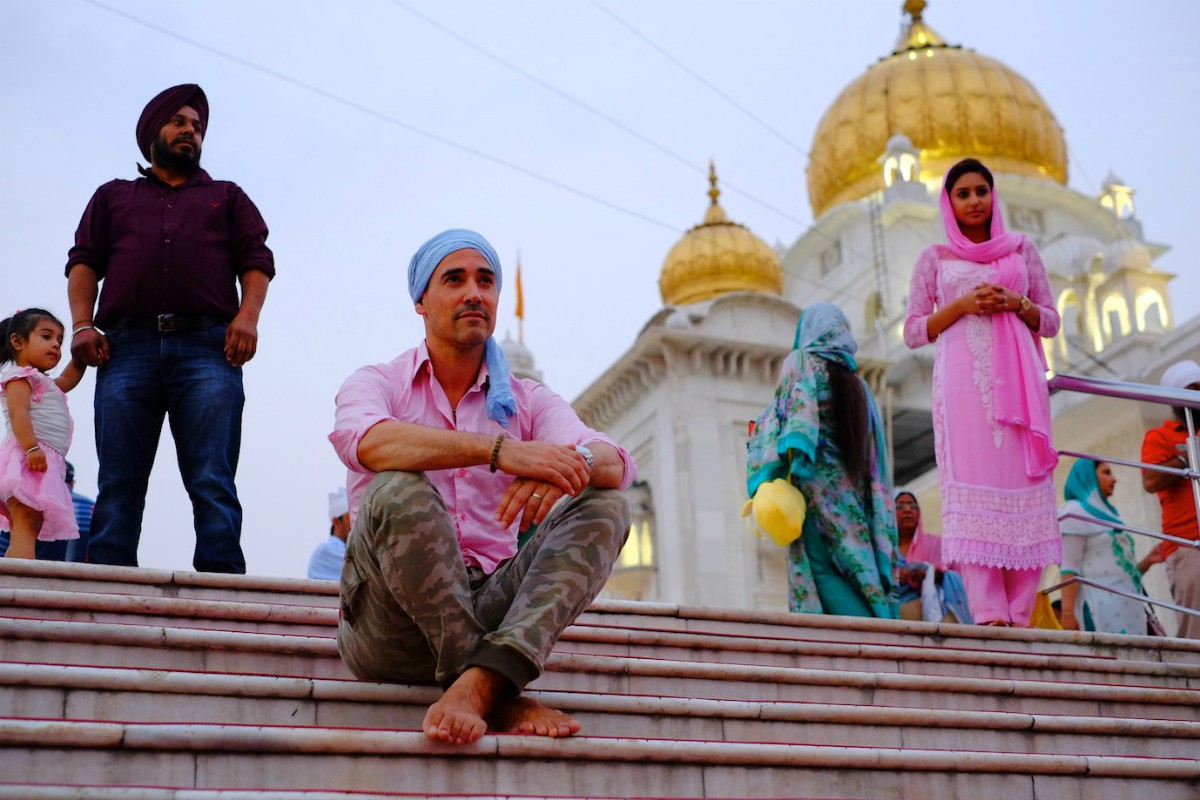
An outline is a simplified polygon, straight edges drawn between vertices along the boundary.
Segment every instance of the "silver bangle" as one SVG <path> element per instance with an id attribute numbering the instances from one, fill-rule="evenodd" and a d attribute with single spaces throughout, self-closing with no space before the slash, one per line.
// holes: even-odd
<path id="1" fill-rule="evenodd" d="M 90 324 L 87 324 L 73 329 L 72 334 L 73 336 L 83 331 L 87 330 L 91 330 L 96 331 L 99 335 L 104 335 L 103 332 L 94 325 Z"/>
<path id="2" fill-rule="evenodd" d="M 38 445 L 34 445 L 33 447 L 29 448 L 25 451 L 27 455 L 32 453 L 33 451 L 43 449 Z"/>

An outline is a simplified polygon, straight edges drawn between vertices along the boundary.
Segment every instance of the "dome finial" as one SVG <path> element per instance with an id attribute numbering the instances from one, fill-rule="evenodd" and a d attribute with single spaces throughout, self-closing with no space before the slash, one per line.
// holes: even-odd
<path id="1" fill-rule="evenodd" d="M 715 168 L 715 161 L 710 159 L 709 179 L 710 187 L 708 194 L 712 200 L 704 219 L 704 224 L 714 224 L 727 222 L 728 218 L 724 211 L 718 203 L 718 199 L 721 193 L 717 186 L 718 180 Z"/>
<path id="2" fill-rule="evenodd" d="M 945 47 L 945 42 L 939 35 L 923 22 L 923 13 L 927 5 L 926 0 L 905 0 L 902 8 L 903 12 L 909 15 L 910 19 L 907 25 L 902 25 L 903 30 L 892 54 L 898 54 L 917 49 L 933 47 Z"/>
<path id="3" fill-rule="evenodd" d="M 720 194 L 714 160 L 709 160 L 709 194 L 711 200 L 702 222 L 689 230 L 673 247 L 664 261 L 659 281 L 660 291 L 666 305 L 683 305 L 700 302 L 733 292 L 754 291 L 777 295 L 782 294 L 783 278 L 778 256 L 766 243 L 739 223 L 731 222 L 718 201 Z"/>

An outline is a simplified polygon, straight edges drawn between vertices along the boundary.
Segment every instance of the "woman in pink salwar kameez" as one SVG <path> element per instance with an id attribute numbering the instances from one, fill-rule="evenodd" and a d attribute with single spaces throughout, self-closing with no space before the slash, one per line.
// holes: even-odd
<path id="1" fill-rule="evenodd" d="M 1045 269 L 1035 246 L 1023 235 L 1006 232 L 991 172 L 977 160 L 967 158 L 948 170 L 940 203 L 948 243 L 927 247 L 918 258 L 911 280 L 904 340 L 912 349 L 937 341 L 933 375 L 932 412 L 942 502 L 943 560 L 955 565 L 964 578 L 971 612 L 979 624 L 1026 626 L 1029 621 L 1043 567 L 1061 560 L 1062 548 L 1052 476 L 1058 457 L 1052 443 L 1045 359 L 1039 337 L 1053 337 L 1061 325 Z"/>

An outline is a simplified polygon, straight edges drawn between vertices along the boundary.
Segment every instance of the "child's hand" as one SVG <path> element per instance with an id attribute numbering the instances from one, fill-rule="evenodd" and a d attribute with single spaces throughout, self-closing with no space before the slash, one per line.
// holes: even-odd
<path id="1" fill-rule="evenodd" d="M 28 468 L 34 472 L 45 472 L 47 469 L 47 461 L 45 455 L 39 447 L 31 452 L 26 453 L 26 460 Z"/>

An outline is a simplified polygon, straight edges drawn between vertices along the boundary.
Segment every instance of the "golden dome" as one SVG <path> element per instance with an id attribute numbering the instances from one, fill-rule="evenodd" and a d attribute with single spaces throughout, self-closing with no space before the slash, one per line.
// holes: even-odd
<path id="1" fill-rule="evenodd" d="M 843 91 L 826 112 L 818 126 L 811 149 L 807 178 L 809 199 L 815 216 L 838 204 L 854 201 L 883 188 L 883 176 L 877 162 L 892 134 L 904 133 L 921 152 L 921 180 L 937 181 L 952 164 L 968 155 L 980 158 L 994 171 L 1067 183 L 1067 150 L 1061 127 L 1035 88 L 1024 78 L 1000 62 L 957 46 L 949 46 L 921 20 L 925 0 L 907 0 L 904 9 L 912 19 L 890 56 L 880 59 Z"/>
<path id="2" fill-rule="evenodd" d="M 758 291 L 779 295 L 782 291 L 782 271 L 777 255 L 765 242 L 740 224 L 730 221 L 718 202 L 719 193 L 715 168 L 710 162 L 710 204 L 702 223 L 689 230 L 667 255 L 660 276 L 660 292 L 665 305 L 679 305 L 699 302 L 735 291 Z"/>

